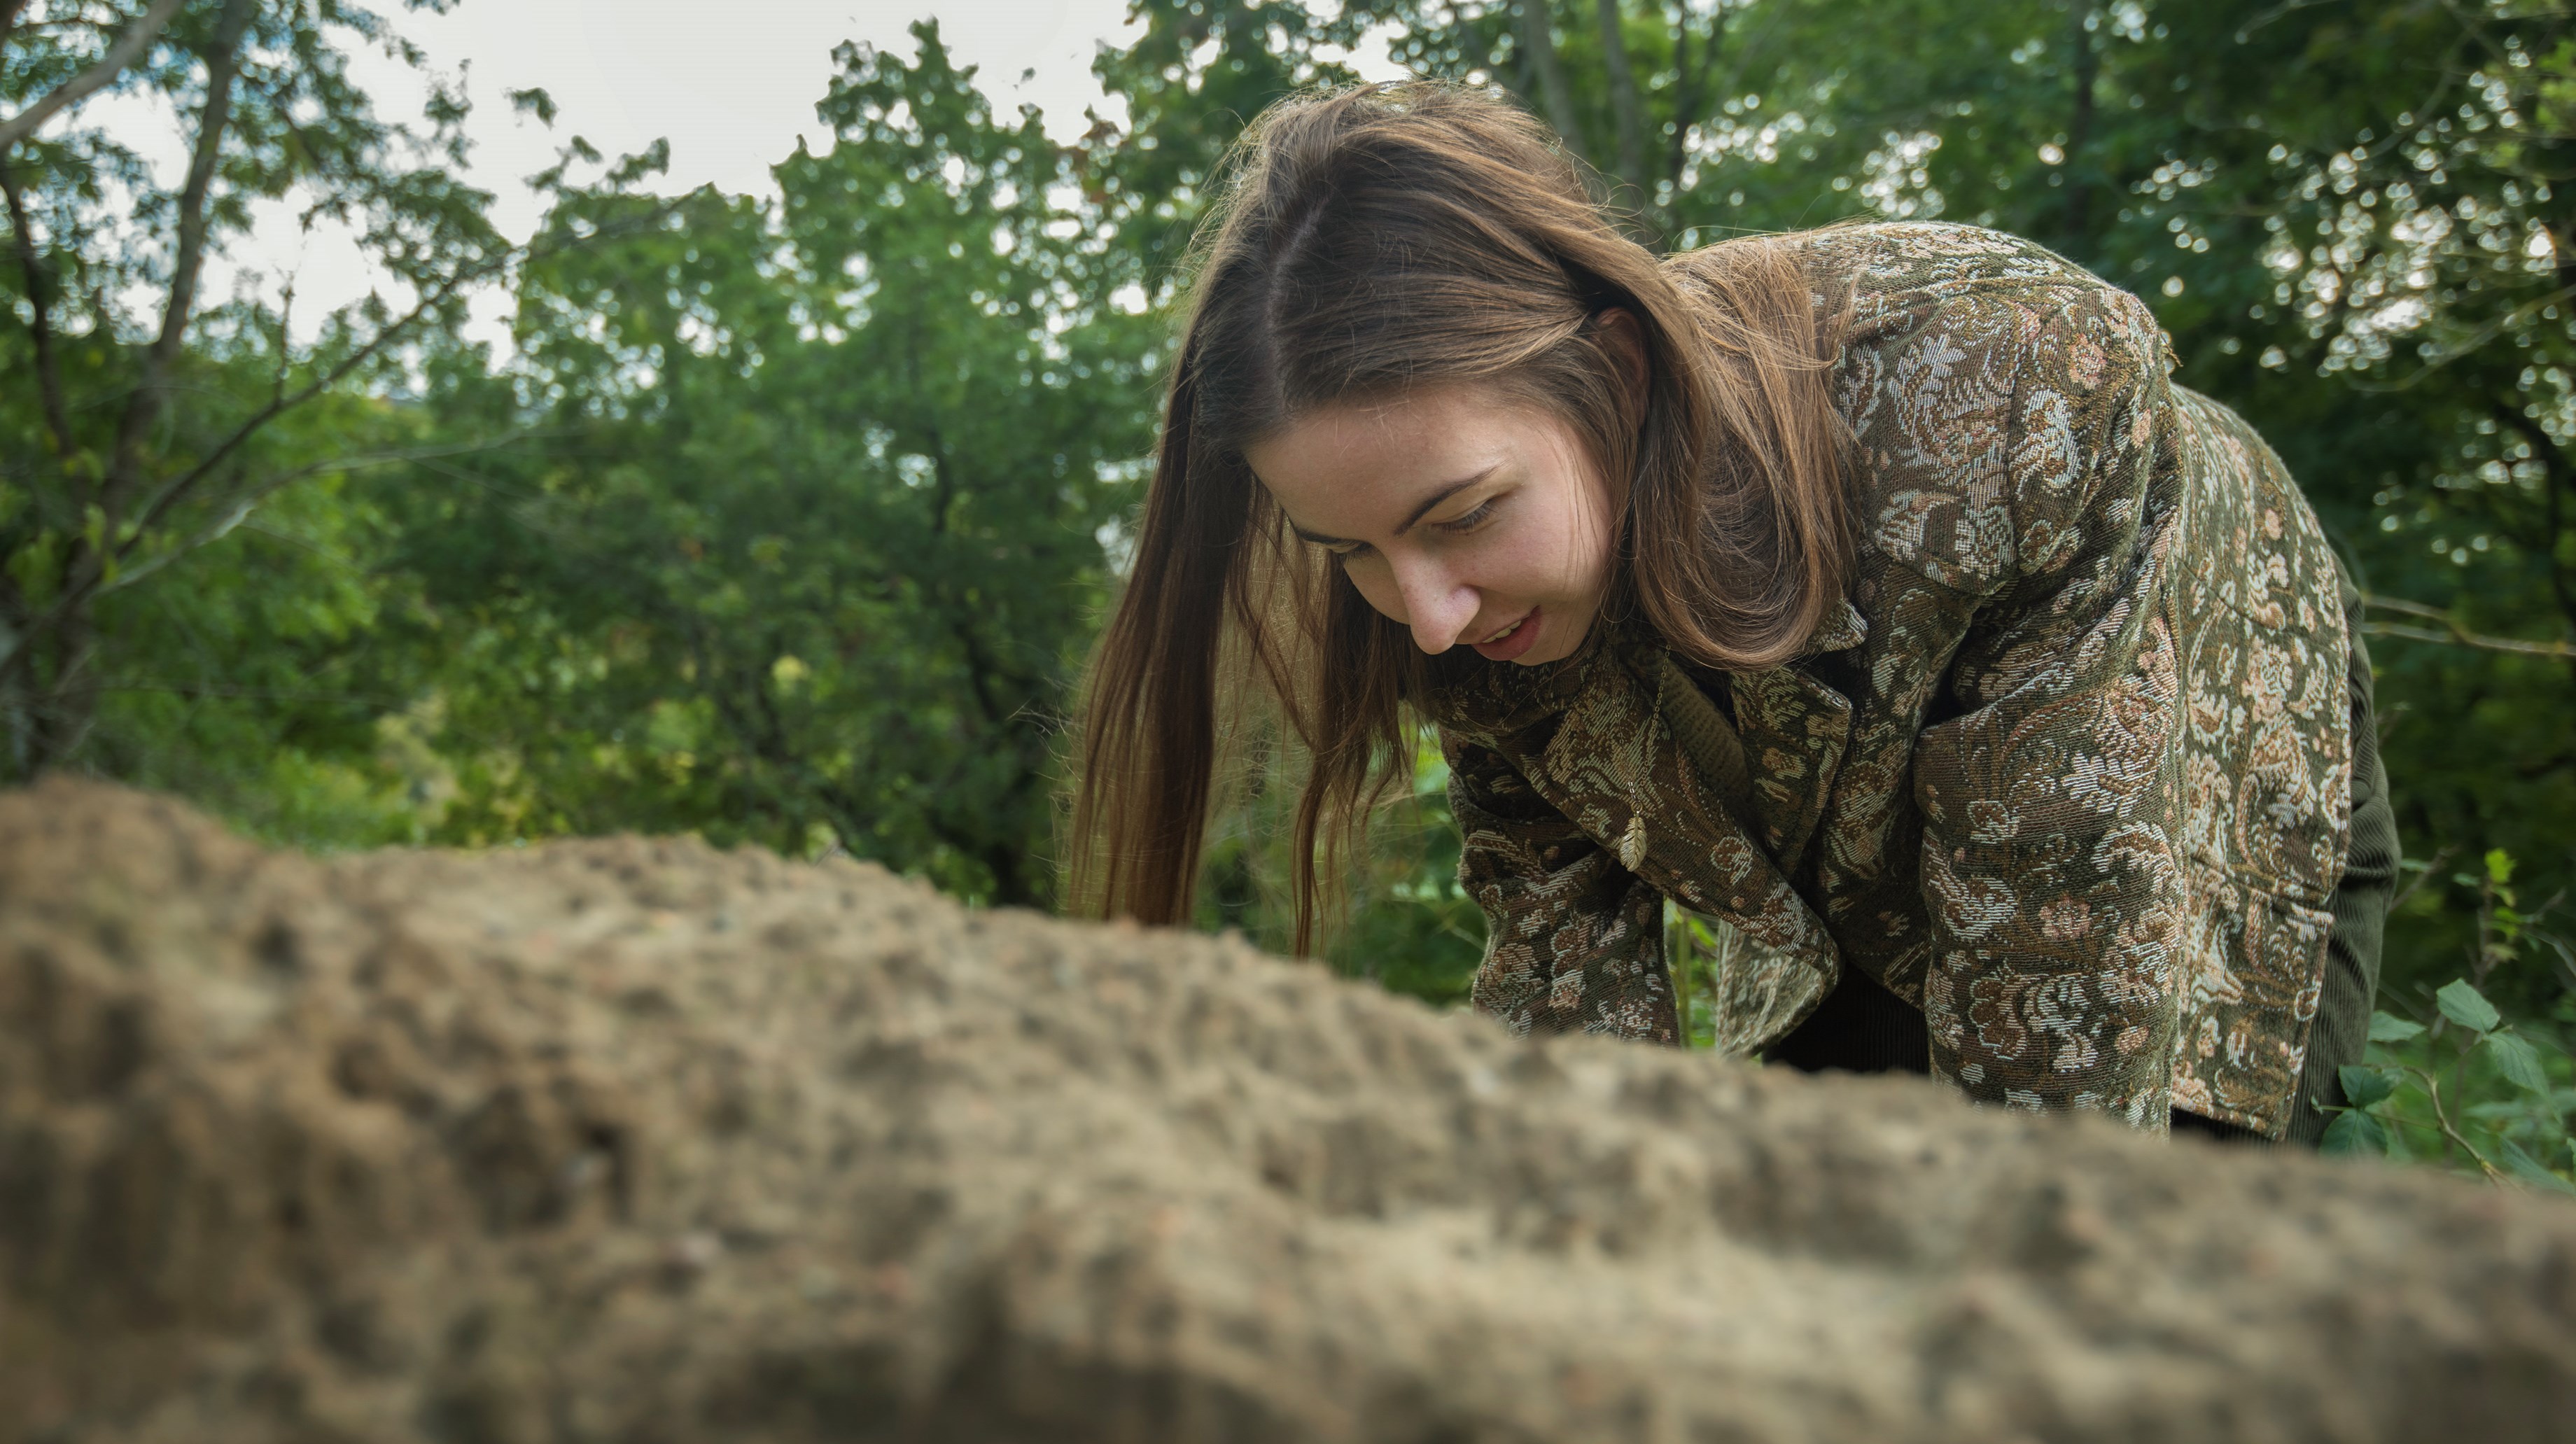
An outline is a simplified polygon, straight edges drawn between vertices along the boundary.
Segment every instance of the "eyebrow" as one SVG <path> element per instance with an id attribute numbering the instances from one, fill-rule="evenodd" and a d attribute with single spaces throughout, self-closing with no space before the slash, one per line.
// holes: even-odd
<path id="1" fill-rule="evenodd" d="M 1487 480 L 1501 467 L 1499 462 L 1473 475 L 1441 486 L 1425 498 L 1394 530 L 1394 535 L 1401 536 L 1442 503 L 1459 492 Z M 1334 537 L 1308 531 L 1290 520 L 1291 531 L 1304 541 L 1322 546 L 1355 545 L 1354 539 Z"/>

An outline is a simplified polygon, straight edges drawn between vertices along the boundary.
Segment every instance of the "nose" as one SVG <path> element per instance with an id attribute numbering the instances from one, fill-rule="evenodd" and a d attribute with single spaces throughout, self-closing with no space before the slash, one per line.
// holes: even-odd
<path id="1" fill-rule="evenodd" d="M 1420 650 L 1429 655 L 1444 652 L 1456 643 L 1482 606 L 1477 590 L 1431 559 L 1409 558 L 1395 563 L 1395 578 L 1408 623 Z"/>

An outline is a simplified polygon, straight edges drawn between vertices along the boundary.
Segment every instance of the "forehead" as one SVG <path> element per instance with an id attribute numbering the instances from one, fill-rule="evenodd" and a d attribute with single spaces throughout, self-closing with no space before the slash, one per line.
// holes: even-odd
<path id="1" fill-rule="evenodd" d="M 1314 531 L 1371 524 L 1381 512 L 1400 515 L 1427 493 L 1547 447 L 1544 420 L 1493 392 L 1440 387 L 1379 399 L 1339 403 L 1312 411 L 1245 448 L 1245 457 L 1261 481 L 1296 521 Z"/>
<path id="2" fill-rule="evenodd" d="M 1453 444 L 1476 430 L 1488 430 L 1500 407 L 1498 398 L 1457 388 L 1438 388 L 1334 403 L 1307 411 L 1246 449 L 1248 455 L 1279 463 L 1284 470 L 1321 461 L 1341 465 L 1400 460 L 1425 444 Z"/>

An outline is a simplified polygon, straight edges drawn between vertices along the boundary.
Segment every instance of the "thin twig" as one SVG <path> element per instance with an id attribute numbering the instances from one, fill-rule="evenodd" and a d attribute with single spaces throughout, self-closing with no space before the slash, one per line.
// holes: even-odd
<path id="1" fill-rule="evenodd" d="M 2539 643 L 2472 634 L 2456 628 L 2440 631 L 2391 623 L 2366 622 L 2362 628 L 2366 635 L 2439 643 L 2504 654 L 2536 656 L 2560 660 L 2576 660 L 2576 644 L 2561 642 Z"/>
<path id="2" fill-rule="evenodd" d="M 144 540 L 147 531 L 275 417 L 302 405 L 346 379 L 400 335 L 467 286 L 503 270 L 519 259 L 532 259 L 654 224 L 677 207 L 674 202 L 659 206 L 627 228 L 604 228 L 550 247 L 513 248 L 482 264 L 456 273 L 334 367 L 299 391 L 273 400 L 238 426 L 194 467 L 160 489 L 109 554 L 97 558 L 79 579 L 65 589 L 46 613 L 0 651 L 0 686 L 10 682 L 32 654 L 31 639 L 60 625 L 75 609 L 88 603 L 106 583 L 109 560 L 121 562 Z"/>
<path id="3" fill-rule="evenodd" d="M 125 494 L 139 472 L 144 441 L 165 403 L 165 384 L 179 357 L 194 312 L 197 287 L 205 259 L 208 228 L 207 210 L 227 128 L 239 65 L 238 47 L 254 14 L 253 0 L 228 0 L 206 55 L 206 95 L 187 173 L 177 202 L 175 253 L 159 330 L 144 354 L 142 373 L 119 422 L 98 497 L 109 525 L 101 550 L 114 543 Z M 91 558 L 93 568 L 104 558 Z"/>
<path id="4" fill-rule="evenodd" d="M 2464 358 L 2482 353 L 2487 345 L 2510 328 L 2537 315 L 2545 309 L 2576 299 L 2576 287 L 2562 287 L 2529 301 L 2481 327 L 2466 340 L 2451 345 L 2416 368 L 2391 381 L 2379 382 L 2355 375 L 2348 383 L 2354 390 L 2369 394 L 2393 394 L 2409 390 L 2435 373 Z"/>
<path id="5" fill-rule="evenodd" d="M 2479 1152 L 2454 1125 L 2442 1103 L 2438 1079 L 2426 1069 L 2406 1064 L 2406 1069 L 2421 1081 L 2434 1112 L 2436 1124 L 2445 1138 L 2476 1162 L 2486 1178 L 2500 1187 L 2506 1176 Z"/>
<path id="6" fill-rule="evenodd" d="M 415 462 L 497 448 L 525 439 L 527 433 L 514 433 L 462 443 L 366 454 L 310 464 L 280 474 L 236 493 L 222 516 L 193 537 L 116 575 L 96 588 L 93 597 L 102 597 L 128 588 L 243 526 L 259 505 L 284 487 L 316 476 L 354 471 L 385 465 Z"/>
<path id="7" fill-rule="evenodd" d="M 2441 866 L 2459 850 L 2455 845 L 2445 845 L 2437 850 L 2422 866 L 2416 877 L 2392 897 L 2387 907 L 2387 912 L 2394 913 L 2417 891 L 2436 874 Z"/>
<path id="8" fill-rule="evenodd" d="M 2473 632 L 2460 625 L 2445 611 L 2421 603 L 2367 593 L 2363 596 L 2364 607 L 2441 623 L 2442 630 L 2365 620 L 2362 630 L 2369 635 L 2433 642 L 2509 654 L 2538 656 L 2559 659 L 2576 659 L 2576 644 L 2563 641 L 2541 642 L 2499 637 Z"/>
<path id="9" fill-rule="evenodd" d="M 677 201 L 656 207 L 629 227 L 605 228 L 554 246 L 511 248 L 479 264 L 454 273 L 330 370 L 294 393 L 275 398 L 240 424 L 196 466 L 165 486 L 147 506 L 135 525 L 138 529 L 151 525 L 276 416 L 312 400 L 356 372 L 396 338 L 441 307 L 464 288 L 503 271 L 516 261 L 539 259 L 578 246 L 644 229 L 676 209 Z"/>

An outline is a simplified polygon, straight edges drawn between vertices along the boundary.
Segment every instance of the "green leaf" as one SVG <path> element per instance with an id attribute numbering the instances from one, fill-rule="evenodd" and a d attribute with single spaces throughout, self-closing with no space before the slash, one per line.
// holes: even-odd
<path id="1" fill-rule="evenodd" d="M 2498 1151 L 2508 1171 L 2519 1180 L 2545 1191 L 2576 1197 L 2576 1184 L 2550 1171 L 2510 1139 L 2501 1139 Z"/>
<path id="2" fill-rule="evenodd" d="M 2440 1010 L 2445 1017 L 2462 1027 L 2481 1033 L 2492 1031 L 2501 1021 L 2498 1011 L 2466 979 L 2456 979 L 2438 991 L 2436 998 Z"/>
<path id="3" fill-rule="evenodd" d="M 2484 860 L 2486 871 L 2490 880 L 2499 886 L 2511 883 L 2515 862 L 2503 848 L 2487 851 Z"/>
<path id="4" fill-rule="evenodd" d="M 2426 1029 L 2421 1025 L 2381 1011 L 2373 1013 L 2369 1026 L 2368 1039 L 2373 1042 L 2390 1043 L 2402 1043 L 2421 1035 Z"/>
<path id="5" fill-rule="evenodd" d="M 2338 1076 L 2348 1103 L 2353 1109 L 2367 1109 L 2385 1100 L 2395 1091 L 2396 1081 L 2389 1073 L 2364 1066 L 2346 1065 L 2339 1068 Z"/>
<path id="6" fill-rule="evenodd" d="M 2490 1033 L 2482 1042 L 2502 1074 L 2520 1087 L 2545 1099 L 2550 1096 L 2551 1086 L 2537 1051 L 2529 1041 L 2511 1032 Z"/>
<path id="7" fill-rule="evenodd" d="M 2375 1115 L 2356 1109 L 2340 1113 L 2328 1127 L 2321 1142 L 2320 1152 L 2330 1155 L 2353 1155 L 2386 1156 L 2389 1146 L 2388 1134 Z"/>

